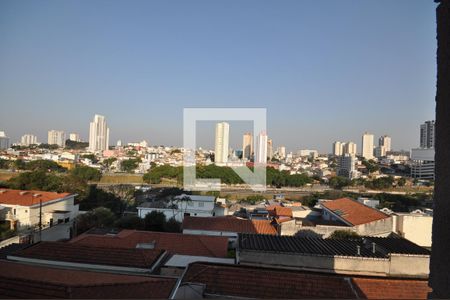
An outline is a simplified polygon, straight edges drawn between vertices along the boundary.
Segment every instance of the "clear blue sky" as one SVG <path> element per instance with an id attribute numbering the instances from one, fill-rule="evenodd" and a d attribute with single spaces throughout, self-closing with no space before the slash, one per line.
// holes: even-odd
<path id="1" fill-rule="evenodd" d="M 434 118 L 435 74 L 435 3 L 431 0 L 355 0 L 267 1 L 261 0 L 223 1 L 34 1 L 2 0 L 0 7 L 0 130 L 5 130 L 15 142 L 24 133 L 36 133 L 41 141 L 46 141 L 47 130 L 54 129 L 79 132 L 86 139 L 88 135 L 89 123 L 95 113 L 106 115 L 111 129 L 111 140 L 133 141 L 147 139 L 151 144 L 182 145 L 182 111 L 184 107 L 266 107 L 268 111 L 268 132 L 275 146 L 286 145 L 289 149 L 314 148 L 327 152 L 333 140 L 355 140 L 360 148 L 361 133 L 368 130 L 377 136 L 388 134 L 392 136 L 394 149 L 408 149 L 418 145 L 418 127 L 421 122 Z M 213 145 L 212 136 L 204 135 L 199 144 L 207 147 Z M 240 133 L 230 132 L 235 148 L 241 141 Z"/>

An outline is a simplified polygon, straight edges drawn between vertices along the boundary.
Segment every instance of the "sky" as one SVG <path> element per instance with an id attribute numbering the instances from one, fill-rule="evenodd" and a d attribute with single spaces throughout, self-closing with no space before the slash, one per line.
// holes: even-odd
<path id="1" fill-rule="evenodd" d="M 89 123 L 97 113 L 106 116 L 111 133 L 110 139 L 114 144 L 119 139 L 125 142 L 146 140 L 153 145 L 182 146 L 183 108 L 232 107 L 267 108 L 267 131 L 275 146 L 285 145 L 290 152 L 300 149 L 316 149 L 327 154 L 334 140 L 355 141 L 360 149 L 362 132 L 369 131 L 377 137 L 386 134 L 391 136 L 394 150 L 407 149 L 419 146 L 419 125 L 426 120 L 434 119 L 435 101 L 436 52 L 435 3 L 430 0 L 318 0 L 173 1 L 98 1 L 39 1 L 1 0 L 0 5 L 0 128 L 15 142 L 25 133 L 35 133 L 41 141 L 46 142 L 47 131 L 53 129 L 79 133 L 84 140 L 88 138 Z M 206 148 L 214 146 L 214 122 L 203 122 L 199 127 L 198 145 Z M 251 123 L 243 122 L 242 126 L 231 126 L 231 147 L 241 148 L 243 131 L 251 131 Z"/>

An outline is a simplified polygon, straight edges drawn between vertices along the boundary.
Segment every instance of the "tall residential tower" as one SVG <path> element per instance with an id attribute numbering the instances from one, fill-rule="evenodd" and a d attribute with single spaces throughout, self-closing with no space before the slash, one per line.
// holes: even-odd
<path id="1" fill-rule="evenodd" d="M 216 124 L 215 139 L 215 163 L 227 163 L 228 159 L 229 145 L 229 124 L 225 122 L 221 122 Z"/>
<path id="2" fill-rule="evenodd" d="M 108 150 L 109 142 L 109 133 L 110 133 L 105 117 L 100 115 L 95 114 L 93 122 L 90 123 L 89 144 L 89 150 L 93 152 L 100 151 Z"/>

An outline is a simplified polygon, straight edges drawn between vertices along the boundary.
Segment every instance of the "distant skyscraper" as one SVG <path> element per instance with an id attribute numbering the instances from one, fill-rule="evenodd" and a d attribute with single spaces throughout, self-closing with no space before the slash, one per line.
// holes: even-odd
<path id="1" fill-rule="evenodd" d="M 89 150 L 93 152 L 100 151 L 108 150 L 109 144 L 109 133 L 110 133 L 105 117 L 100 115 L 95 114 L 93 122 L 90 123 L 89 144 Z"/>
<path id="2" fill-rule="evenodd" d="M 273 143 L 272 139 L 268 138 L 267 143 L 267 156 L 270 161 L 273 157 Z"/>
<path id="3" fill-rule="evenodd" d="M 279 146 L 277 149 L 277 153 L 279 158 L 281 159 L 285 159 L 286 157 L 286 150 L 285 146 Z"/>
<path id="4" fill-rule="evenodd" d="M 267 163 L 267 144 L 268 138 L 266 133 L 265 132 L 261 132 L 257 137 L 256 149 L 255 158 L 255 163 L 263 164 Z"/>
<path id="5" fill-rule="evenodd" d="M 243 160 L 250 160 L 253 153 L 253 137 L 251 133 L 245 133 L 243 136 L 243 141 L 242 156 Z"/>
<path id="6" fill-rule="evenodd" d="M 23 146 L 29 146 L 33 144 L 38 144 L 37 140 L 37 136 L 30 134 L 26 134 L 21 137 L 21 143 L 19 143 Z"/>
<path id="7" fill-rule="evenodd" d="M 215 163 L 227 163 L 228 159 L 229 145 L 229 124 L 225 122 L 221 122 L 216 124 L 215 139 Z"/>
<path id="8" fill-rule="evenodd" d="M 10 146 L 10 141 L 9 137 L 7 137 L 4 131 L 0 131 L 0 150 L 4 150 L 9 148 Z"/>
<path id="9" fill-rule="evenodd" d="M 374 135 L 367 132 L 363 134 L 362 139 L 362 156 L 366 159 L 372 159 L 374 158 L 373 154 L 374 148 Z"/>
<path id="10" fill-rule="evenodd" d="M 391 137 L 386 135 L 379 137 L 379 145 L 380 147 L 384 147 L 384 151 L 386 152 L 390 152 L 391 150 Z"/>
<path id="11" fill-rule="evenodd" d="M 81 141 L 80 136 L 78 133 L 70 133 L 69 136 L 69 140 L 77 142 L 80 142 Z"/>
<path id="12" fill-rule="evenodd" d="M 432 121 L 426 121 L 424 124 L 420 125 L 420 148 L 434 148 L 435 142 L 435 122 L 434 120 Z"/>
<path id="13" fill-rule="evenodd" d="M 117 147 L 122 147 L 122 141 L 120 140 L 118 140 L 116 146 Z"/>
<path id="14" fill-rule="evenodd" d="M 332 154 L 335 156 L 339 156 L 343 154 L 343 143 L 339 142 L 340 141 L 335 141 L 332 146 Z"/>
<path id="15" fill-rule="evenodd" d="M 343 153 L 341 154 L 348 154 L 356 156 L 357 152 L 357 147 L 356 143 L 352 142 L 348 142 L 344 144 L 343 149 Z"/>
<path id="16" fill-rule="evenodd" d="M 48 144 L 51 145 L 57 145 L 60 147 L 64 147 L 65 145 L 65 135 L 64 131 L 63 131 L 52 130 L 48 131 Z"/>

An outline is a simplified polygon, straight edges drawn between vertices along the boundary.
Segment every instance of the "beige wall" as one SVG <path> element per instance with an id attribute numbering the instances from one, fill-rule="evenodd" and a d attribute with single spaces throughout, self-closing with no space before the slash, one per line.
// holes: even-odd
<path id="1" fill-rule="evenodd" d="M 395 216 L 396 220 L 393 231 L 394 231 L 403 237 L 423 247 L 431 247 L 431 236 L 433 217 L 427 215 L 415 214 L 406 214 L 404 215 L 400 214 Z"/>

